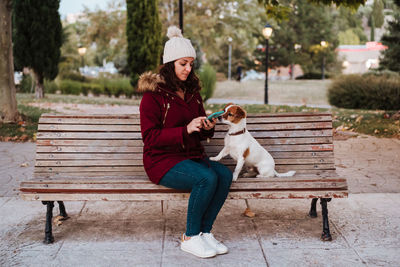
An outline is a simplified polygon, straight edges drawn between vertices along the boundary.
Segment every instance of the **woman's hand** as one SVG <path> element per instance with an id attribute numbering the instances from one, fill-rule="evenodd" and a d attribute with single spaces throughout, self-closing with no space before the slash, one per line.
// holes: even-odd
<path id="1" fill-rule="evenodd" d="M 207 117 L 198 117 L 194 119 L 187 125 L 187 130 L 188 134 L 190 134 L 194 132 L 200 132 L 200 130 L 203 126 L 203 120 L 207 119 L 205 118 Z"/>
<path id="2" fill-rule="evenodd" d="M 211 130 L 216 124 L 217 120 L 216 118 L 213 118 L 212 121 L 211 121 L 207 119 L 203 120 L 203 129 L 207 130 Z"/>

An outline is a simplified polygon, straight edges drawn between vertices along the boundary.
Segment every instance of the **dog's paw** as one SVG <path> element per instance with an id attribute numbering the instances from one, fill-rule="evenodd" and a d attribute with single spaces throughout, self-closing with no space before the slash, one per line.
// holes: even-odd
<path id="1" fill-rule="evenodd" d="M 218 157 L 210 157 L 209 159 L 212 161 L 219 161 Z"/>

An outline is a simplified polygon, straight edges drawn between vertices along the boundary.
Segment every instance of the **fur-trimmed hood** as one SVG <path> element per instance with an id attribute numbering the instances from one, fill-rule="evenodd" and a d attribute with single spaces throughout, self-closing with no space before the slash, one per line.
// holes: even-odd
<path id="1" fill-rule="evenodd" d="M 159 74 L 149 71 L 140 75 L 138 83 L 138 92 L 144 93 L 145 92 L 152 91 L 154 92 L 157 88 L 160 83 L 164 83 L 164 81 Z"/>

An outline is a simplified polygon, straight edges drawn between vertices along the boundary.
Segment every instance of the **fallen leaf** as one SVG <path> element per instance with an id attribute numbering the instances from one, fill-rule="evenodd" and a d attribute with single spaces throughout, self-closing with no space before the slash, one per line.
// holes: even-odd
<path id="1" fill-rule="evenodd" d="M 248 208 L 247 207 L 243 214 L 244 216 L 252 218 L 256 216 L 257 215 Z"/>
<path id="2" fill-rule="evenodd" d="M 377 129 L 375 129 L 374 132 L 375 134 L 379 134 L 381 132 Z"/>
<path id="3" fill-rule="evenodd" d="M 63 221 L 62 223 L 62 219 L 65 217 L 59 215 L 55 217 L 54 217 L 53 221 L 54 225 L 58 226 L 62 225 Z"/>
<path id="4" fill-rule="evenodd" d="M 25 134 L 23 135 L 18 139 L 23 142 L 24 142 L 28 140 L 29 138 L 29 136 Z"/>
<path id="5" fill-rule="evenodd" d="M 361 123 L 362 119 L 363 121 L 363 116 L 362 115 L 358 117 L 357 117 L 355 121 L 357 123 Z"/>
<path id="6" fill-rule="evenodd" d="M 27 162 L 23 163 L 19 166 L 22 167 L 28 167 L 29 165 L 29 163 Z"/>

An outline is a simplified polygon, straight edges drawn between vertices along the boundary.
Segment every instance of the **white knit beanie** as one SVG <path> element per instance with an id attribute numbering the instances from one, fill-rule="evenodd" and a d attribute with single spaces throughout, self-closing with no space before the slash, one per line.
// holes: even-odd
<path id="1" fill-rule="evenodd" d="M 167 31 L 167 35 L 169 39 L 165 44 L 164 49 L 163 60 L 163 64 L 185 57 L 191 57 L 196 58 L 196 53 L 189 39 L 184 38 L 179 28 L 175 26 L 170 26 Z"/>

